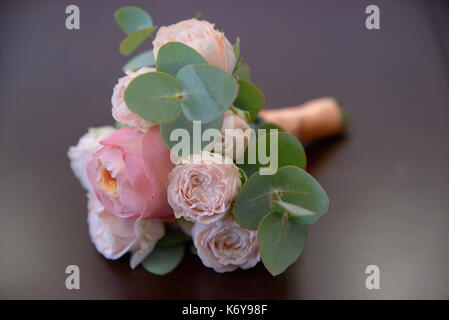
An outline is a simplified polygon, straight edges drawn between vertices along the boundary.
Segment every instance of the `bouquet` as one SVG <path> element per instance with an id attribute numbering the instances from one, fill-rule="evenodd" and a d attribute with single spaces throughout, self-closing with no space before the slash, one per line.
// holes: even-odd
<path id="1" fill-rule="evenodd" d="M 263 111 L 264 95 L 251 81 L 248 66 L 243 63 L 239 38 L 233 46 L 222 32 L 215 29 L 214 25 L 197 17 L 161 28 L 152 36 L 156 29 L 149 14 L 138 7 L 126 7 L 116 11 L 115 18 L 119 26 L 127 35 L 120 44 L 120 52 L 128 56 L 147 39 L 152 39 L 153 48 L 136 56 L 123 67 L 124 75 L 114 87 L 111 102 L 115 125 L 92 128 L 68 152 L 71 168 L 87 192 L 89 235 L 98 252 L 108 259 L 117 259 L 129 252 L 131 269 L 141 265 L 151 273 L 162 275 L 172 271 L 181 261 L 187 249 L 198 257 L 204 265 L 220 273 L 253 267 L 261 260 L 271 274 L 279 275 L 299 257 L 305 246 L 309 227 L 328 211 L 329 200 L 321 186 L 305 171 L 306 159 L 304 150 L 296 135 L 302 140 L 315 139 L 340 132 L 344 125 L 344 115 L 337 101 L 331 98 L 322 98 L 297 107 Z"/>

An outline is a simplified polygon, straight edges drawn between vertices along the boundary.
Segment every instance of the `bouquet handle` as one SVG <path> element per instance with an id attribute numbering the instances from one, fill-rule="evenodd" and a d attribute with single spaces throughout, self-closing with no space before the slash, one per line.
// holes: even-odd
<path id="1" fill-rule="evenodd" d="M 301 105 L 278 109 L 266 110 L 262 110 L 259 114 L 262 119 L 266 122 L 273 123 L 281 127 L 291 134 L 298 136 L 301 141 L 308 141 L 323 138 L 341 133 L 346 125 L 347 119 L 346 112 L 342 109 L 338 100 L 330 97 L 315 99 L 307 102 Z"/>

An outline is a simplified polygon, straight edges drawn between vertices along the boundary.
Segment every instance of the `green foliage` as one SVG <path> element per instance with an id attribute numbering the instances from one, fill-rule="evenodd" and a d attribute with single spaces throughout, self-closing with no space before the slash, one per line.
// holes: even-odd
<path id="1" fill-rule="evenodd" d="M 272 275 L 277 275 L 283 272 L 289 266 L 298 259 L 304 248 L 306 243 L 308 231 L 308 227 L 293 219 L 289 219 L 288 215 L 284 213 L 273 212 L 263 218 L 258 229 L 258 242 L 262 260 L 265 266 Z"/>
<path id="2" fill-rule="evenodd" d="M 167 123 L 175 119 L 180 116 L 181 112 L 179 93 L 179 89 L 177 79 L 167 74 L 158 72 L 151 72 L 140 75 L 130 82 L 124 93 L 124 98 L 126 103 L 130 110 L 139 115 L 143 118 L 154 123 Z"/>
<path id="3" fill-rule="evenodd" d="M 250 81 L 250 69 L 248 65 L 243 63 L 236 67 L 236 68 L 233 73 L 237 78 L 243 80 Z"/>
<path id="4" fill-rule="evenodd" d="M 130 71 L 135 71 L 140 68 L 143 67 L 150 67 L 155 65 L 155 59 L 153 54 L 153 50 L 148 50 L 139 54 L 126 63 L 123 67 L 123 72 Z"/>
<path id="5" fill-rule="evenodd" d="M 148 28 L 152 27 L 153 23 L 152 19 L 148 13 L 142 9 L 137 7 L 130 6 L 128 7 L 124 7 L 119 9 L 114 13 L 114 17 L 116 21 L 119 26 L 125 33 L 130 34 L 139 30 Z"/>
<path id="6" fill-rule="evenodd" d="M 190 239 L 182 230 L 178 229 L 168 228 L 166 226 L 166 231 L 164 237 L 158 241 L 157 246 L 160 247 L 168 247 L 177 246 L 181 244 L 183 244 L 189 241 Z"/>
<path id="7" fill-rule="evenodd" d="M 234 207 L 234 217 L 239 224 L 248 229 L 257 229 L 262 218 L 272 211 L 269 203 L 273 200 L 282 201 L 293 204 L 313 212 L 319 215 L 325 214 L 328 210 L 329 202 L 328 198 L 321 186 L 307 173 L 302 169 L 292 166 L 286 166 L 278 170 L 276 174 L 272 175 L 261 175 L 257 173 L 250 177 L 242 189 L 236 200 Z"/>
<path id="8" fill-rule="evenodd" d="M 178 245 L 169 247 L 163 247 L 157 246 L 147 257 L 142 263 L 144 268 L 151 273 L 159 275 L 164 275 L 172 271 L 178 266 L 181 261 L 183 257 L 185 252 L 185 248 L 183 244 Z"/>
<path id="9" fill-rule="evenodd" d="M 232 104 L 237 95 L 238 89 L 238 85 L 234 78 L 229 74 L 217 68 L 204 64 L 188 65 L 180 70 L 177 76 L 183 97 L 182 102 L 182 108 L 185 116 L 191 120 L 199 120 L 206 123 L 214 120 L 221 116 Z"/>
<path id="10" fill-rule="evenodd" d="M 177 119 L 169 123 L 161 124 L 160 128 L 162 137 L 165 143 L 170 150 L 180 141 L 176 140 L 171 142 L 170 137 L 173 131 L 180 128 L 187 130 L 189 133 L 190 144 L 191 148 L 190 153 L 194 153 L 194 139 L 196 139 L 193 130 L 193 122 L 188 119 L 182 114 Z M 199 133 L 201 138 L 203 136 L 203 132 L 208 129 L 213 128 L 220 130 L 222 125 L 223 120 L 221 116 L 215 120 L 211 122 L 207 123 L 201 123 L 201 130 Z M 200 151 L 204 150 L 207 145 L 214 141 L 204 141 L 201 139 Z"/>
<path id="11" fill-rule="evenodd" d="M 196 51 L 190 47 L 178 42 L 169 42 L 164 45 L 159 49 L 158 53 L 158 57 L 156 67 L 157 71 L 164 72 L 176 77 L 177 73 L 184 67 L 191 64 L 207 64 L 206 60 Z"/>
<path id="12" fill-rule="evenodd" d="M 238 36 L 236 42 L 233 47 L 234 54 L 236 59 L 239 59 L 240 53 L 240 39 Z"/>
<path id="13" fill-rule="evenodd" d="M 130 34 L 124 39 L 121 41 L 119 49 L 121 54 L 125 55 L 129 55 L 130 54 L 141 45 L 142 42 L 146 39 L 155 31 L 157 27 L 153 26 L 148 28 L 142 29 L 134 32 Z"/>
<path id="14" fill-rule="evenodd" d="M 276 133 L 268 131 L 265 135 L 260 136 L 258 139 L 251 141 L 245 153 L 245 163 L 237 165 L 244 170 L 247 176 L 251 176 L 261 168 L 269 166 L 266 164 L 262 164 L 258 161 L 254 164 L 249 164 L 248 153 L 254 147 L 257 153 L 259 155 L 259 146 L 265 141 L 267 155 L 270 151 L 271 137 L 277 134 L 278 149 L 277 147 L 278 155 L 278 168 L 291 165 L 304 169 L 306 166 L 306 156 L 303 147 L 296 137 L 284 132 L 280 132 Z"/>
<path id="15" fill-rule="evenodd" d="M 246 80 L 238 79 L 239 86 L 239 90 L 237 98 L 234 103 L 235 106 L 243 110 L 249 111 L 251 116 L 251 121 L 255 120 L 259 112 L 263 107 L 265 98 L 262 92 L 253 84 Z"/>

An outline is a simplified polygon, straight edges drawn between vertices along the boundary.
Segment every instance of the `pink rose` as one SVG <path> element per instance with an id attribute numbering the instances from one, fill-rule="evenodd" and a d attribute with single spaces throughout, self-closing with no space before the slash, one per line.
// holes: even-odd
<path id="1" fill-rule="evenodd" d="M 94 128 L 90 128 L 87 133 L 82 136 L 79 140 L 76 146 L 71 146 L 69 149 L 67 154 L 70 160 L 70 165 L 75 175 L 80 181 L 81 184 L 88 192 L 92 192 L 92 188 L 89 182 L 87 175 L 86 169 L 87 163 L 93 153 L 94 153 L 103 146 L 98 142 L 110 136 L 116 129 L 110 126 L 104 126 L 102 127 Z"/>
<path id="2" fill-rule="evenodd" d="M 156 71 L 154 68 L 144 67 L 134 72 L 127 72 L 127 75 L 119 79 L 113 90 L 113 94 L 111 98 L 112 108 L 112 115 L 115 120 L 126 125 L 140 130 L 145 131 L 154 124 L 142 118 L 138 115 L 131 111 L 126 104 L 124 98 L 124 93 L 127 87 L 132 80 L 138 76 L 143 74 Z"/>
<path id="3" fill-rule="evenodd" d="M 232 73 L 236 63 L 236 58 L 231 44 L 222 32 L 214 29 L 214 25 L 206 21 L 202 21 L 195 19 L 188 19 L 166 27 L 161 27 L 158 31 L 153 42 L 154 52 L 156 58 L 160 48 L 165 44 L 169 42 L 180 42 L 192 48 L 202 55 L 207 62 L 209 64 L 230 73 Z"/>
<path id="4" fill-rule="evenodd" d="M 212 224 L 205 225 L 196 223 L 192 229 L 192 236 L 198 255 L 206 267 L 209 267 L 220 273 L 233 271 L 239 268 L 246 269 L 254 267 L 260 260 L 260 255 L 257 242 L 257 231 L 245 229 L 241 227 L 233 221 L 231 217 L 227 217 Z"/>
<path id="5" fill-rule="evenodd" d="M 164 236 L 164 226 L 162 222 L 151 220 L 135 220 L 120 218 L 106 211 L 94 194 L 88 194 L 88 217 L 89 233 L 96 248 L 105 258 L 113 260 L 117 259 L 128 252 L 132 252 L 130 264 L 133 269 L 142 262 L 145 258 L 154 248 L 158 240 Z"/>
<path id="6" fill-rule="evenodd" d="M 176 218 L 184 218 L 189 221 L 208 224 L 223 218 L 229 209 L 231 203 L 237 195 L 241 185 L 240 177 L 238 168 L 229 160 L 230 164 L 225 164 L 221 155 L 203 152 L 200 158 L 199 154 L 186 159 L 182 159 L 182 164 L 176 166 L 169 175 L 170 182 L 167 191 L 169 202 L 174 211 Z"/>
<path id="7" fill-rule="evenodd" d="M 173 166 L 170 160 L 170 152 L 162 140 L 158 126 L 154 126 L 144 133 L 130 128 L 123 128 L 114 132 L 111 136 L 99 142 L 104 146 L 92 155 L 87 164 L 87 174 L 94 191 L 100 201 L 107 211 L 121 218 L 173 220 L 173 211 L 167 202 L 166 189 L 168 182 L 168 175 Z"/>

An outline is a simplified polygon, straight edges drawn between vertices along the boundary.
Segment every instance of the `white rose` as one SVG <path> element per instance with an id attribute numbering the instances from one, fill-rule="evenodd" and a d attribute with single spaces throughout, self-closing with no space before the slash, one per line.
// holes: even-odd
<path id="1" fill-rule="evenodd" d="M 196 19 L 188 19 L 167 27 L 161 27 L 158 31 L 153 42 L 154 52 L 156 58 L 160 48 L 165 44 L 169 42 L 180 42 L 192 48 L 202 55 L 209 65 L 210 64 L 231 74 L 236 64 L 236 58 L 234 54 L 233 47 L 223 33 L 214 29 L 214 25 L 206 21 L 200 21 Z"/>
<path id="2" fill-rule="evenodd" d="M 162 222 L 151 220 L 139 220 L 120 218 L 106 211 L 94 194 L 90 193 L 88 196 L 88 221 L 90 237 L 96 248 L 105 258 L 113 260 L 117 259 L 128 252 L 132 252 L 131 257 L 130 264 L 133 269 L 142 262 L 145 258 L 154 248 L 158 240 L 164 236 L 164 226 Z"/>
<path id="3" fill-rule="evenodd" d="M 254 267 L 260 260 L 260 255 L 257 243 L 257 231 L 242 228 L 229 217 L 211 224 L 206 225 L 202 224 L 195 224 L 192 230 L 192 237 L 198 254 L 204 265 L 211 268 L 220 273 L 233 271 L 239 268 L 246 269 Z"/>
<path id="4" fill-rule="evenodd" d="M 183 218 L 189 221 L 207 224 L 223 218 L 229 209 L 231 203 L 236 197 L 241 186 L 239 171 L 229 158 L 227 164 L 221 155 L 213 154 L 204 151 L 201 155 L 194 155 L 187 159 L 182 159 L 181 164 L 176 166 L 169 175 L 169 185 L 167 191 L 168 201 L 173 209 L 176 218 Z"/>
<path id="5" fill-rule="evenodd" d="M 87 175 L 86 169 L 86 165 L 91 155 L 103 146 L 98 142 L 110 136 L 116 129 L 110 126 L 103 126 L 105 127 L 90 128 L 87 133 L 82 136 L 79 140 L 76 146 L 71 146 L 68 151 L 67 155 L 70 160 L 70 164 L 71 168 L 75 175 L 80 181 L 81 185 L 88 191 L 92 191 L 92 188 L 89 182 Z"/>
<path id="6" fill-rule="evenodd" d="M 225 155 L 235 160 L 238 160 L 243 158 L 246 149 L 251 138 L 251 132 L 245 130 L 250 129 L 249 124 L 243 119 L 238 115 L 229 110 L 227 110 L 223 115 L 223 122 L 221 130 L 221 135 L 214 141 L 213 148 L 214 152 L 217 152 Z M 228 129 L 228 133 L 226 132 Z"/>
<path id="7" fill-rule="evenodd" d="M 113 94 L 111 99 L 112 107 L 112 115 L 115 120 L 128 126 L 138 129 L 142 131 L 146 131 L 149 127 L 153 125 L 152 123 L 142 118 L 138 115 L 131 111 L 126 104 L 124 98 L 124 93 L 127 87 L 132 80 L 138 76 L 149 72 L 153 72 L 156 70 L 154 68 L 144 67 L 139 69 L 135 72 L 127 72 L 127 75 L 123 77 L 118 79 L 118 83 L 114 86 L 113 90 Z"/>

